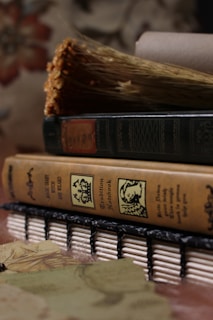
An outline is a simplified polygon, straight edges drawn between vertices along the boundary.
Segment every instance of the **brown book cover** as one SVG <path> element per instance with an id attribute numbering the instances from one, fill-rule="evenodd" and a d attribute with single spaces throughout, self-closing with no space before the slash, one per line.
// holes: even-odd
<path id="1" fill-rule="evenodd" d="M 213 189 L 212 184 L 213 172 L 212 166 L 175 163 L 118 159 L 55 156 L 42 154 L 38 155 L 30 154 L 20 154 L 6 158 L 2 173 L 2 180 L 5 193 L 12 201 L 17 201 L 57 208 L 104 216 L 160 226 L 213 235 L 212 213 Z"/>

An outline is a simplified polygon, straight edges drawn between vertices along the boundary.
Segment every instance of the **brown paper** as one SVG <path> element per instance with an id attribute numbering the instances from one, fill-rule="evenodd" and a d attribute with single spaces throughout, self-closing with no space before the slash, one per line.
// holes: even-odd
<path id="1" fill-rule="evenodd" d="M 78 264 L 81 262 L 62 252 L 58 245 L 49 240 L 45 240 L 37 243 L 26 243 L 22 241 L 15 241 L 10 243 L 4 244 L 0 246 L 0 262 L 4 264 L 7 270 L 11 272 L 28 272 L 46 270 L 64 267 L 68 265 Z"/>
<path id="2" fill-rule="evenodd" d="M 182 66 L 191 68 L 196 70 L 213 74 L 213 35 L 209 34 L 188 33 L 168 32 L 159 32 L 149 31 L 142 34 L 135 46 L 135 55 L 146 59 L 158 62 L 174 64 Z"/>

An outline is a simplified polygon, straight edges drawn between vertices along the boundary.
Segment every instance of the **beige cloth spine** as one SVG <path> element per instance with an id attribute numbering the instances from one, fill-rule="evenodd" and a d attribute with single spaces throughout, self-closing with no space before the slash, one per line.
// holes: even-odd
<path id="1" fill-rule="evenodd" d="M 158 62 L 174 64 L 186 67 L 200 71 L 209 73 L 213 74 L 213 34 L 188 33 L 168 32 L 159 32 L 149 31 L 142 34 L 135 46 L 135 55 L 143 58 Z"/>

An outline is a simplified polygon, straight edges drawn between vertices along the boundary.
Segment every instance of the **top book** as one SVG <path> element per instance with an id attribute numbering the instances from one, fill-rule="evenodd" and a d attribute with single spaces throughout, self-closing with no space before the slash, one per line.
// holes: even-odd
<path id="1" fill-rule="evenodd" d="M 52 62 L 49 63 L 47 69 L 48 77 L 44 87 L 46 94 L 46 100 L 44 110 L 44 116 L 57 115 L 67 115 L 80 114 L 86 112 L 125 112 L 171 110 L 191 110 L 212 109 L 213 101 L 213 75 L 201 72 L 184 67 L 151 61 L 138 57 L 120 52 L 112 48 L 105 46 L 85 37 L 80 39 L 65 39 L 56 49 Z"/>

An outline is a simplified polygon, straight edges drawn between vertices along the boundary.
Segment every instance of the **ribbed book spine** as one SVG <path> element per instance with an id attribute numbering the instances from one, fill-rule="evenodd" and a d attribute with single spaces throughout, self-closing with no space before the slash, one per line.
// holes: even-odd
<path id="1" fill-rule="evenodd" d="M 163 161 L 168 161 L 207 164 L 213 164 L 213 112 L 196 112 L 192 113 L 188 112 L 172 112 L 168 113 L 164 112 L 158 113 L 113 114 L 83 114 L 79 116 L 55 117 L 45 117 L 43 123 L 43 134 L 46 151 L 53 154 L 105 157 Z"/>

